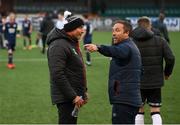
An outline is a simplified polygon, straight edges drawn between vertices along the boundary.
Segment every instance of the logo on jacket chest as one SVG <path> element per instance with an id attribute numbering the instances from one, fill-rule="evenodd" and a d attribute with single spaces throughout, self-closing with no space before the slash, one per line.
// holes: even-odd
<path id="1" fill-rule="evenodd" d="M 75 55 L 79 55 L 78 54 L 74 48 L 72 50 Z"/>

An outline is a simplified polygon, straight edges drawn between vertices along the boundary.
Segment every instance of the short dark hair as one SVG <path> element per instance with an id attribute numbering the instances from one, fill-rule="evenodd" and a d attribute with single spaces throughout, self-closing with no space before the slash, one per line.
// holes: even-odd
<path id="1" fill-rule="evenodd" d="M 124 33 L 125 32 L 129 32 L 130 34 L 132 30 L 132 26 L 128 21 L 122 20 L 118 20 L 116 21 L 115 21 L 114 25 L 118 23 L 123 24 Z"/>

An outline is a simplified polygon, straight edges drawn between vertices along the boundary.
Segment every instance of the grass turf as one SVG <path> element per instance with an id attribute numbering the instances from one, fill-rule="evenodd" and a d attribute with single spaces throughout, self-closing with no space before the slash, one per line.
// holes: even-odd
<path id="1" fill-rule="evenodd" d="M 50 97 L 49 84 L 49 75 L 46 57 L 46 55 L 42 55 L 39 48 L 34 48 L 31 50 L 23 50 L 22 43 L 22 38 L 18 38 L 17 43 L 16 51 L 14 57 L 14 61 L 17 67 L 13 70 L 6 69 L 7 57 L 7 50 L 0 50 L 0 124 L 10 124 L 14 123 L 21 124 L 34 124 L 32 123 L 50 124 L 57 123 L 57 111 L 55 106 L 52 106 Z M 109 59 L 105 58 L 101 55 L 97 53 L 92 53 L 92 66 L 87 67 L 88 90 L 90 97 L 88 104 L 81 108 L 79 116 L 78 123 L 83 124 L 111 124 L 111 106 L 109 103 L 107 91 L 108 72 L 109 66 Z M 166 81 L 165 85 L 162 90 L 162 99 L 163 105 L 161 111 L 163 122 L 167 124 L 171 123 L 175 124 L 180 123 L 179 115 L 180 113 L 179 107 L 180 103 L 180 94 L 178 93 L 180 86 L 179 81 L 180 77 L 178 77 L 180 70 L 180 58 L 178 57 L 180 45 L 180 32 L 170 32 L 171 43 L 171 47 L 176 57 L 176 62 L 173 74 L 170 79 Z M 106 44 L 111 44 L 111 32 L 94 32 L 93 41 L 97 44 L 101 43 Z M 148 106 L 146 106 L 145 123 L 151 123 L 151 121 Z M 32 36 L 34 44 L 35 38 L 35 31 Z"/>

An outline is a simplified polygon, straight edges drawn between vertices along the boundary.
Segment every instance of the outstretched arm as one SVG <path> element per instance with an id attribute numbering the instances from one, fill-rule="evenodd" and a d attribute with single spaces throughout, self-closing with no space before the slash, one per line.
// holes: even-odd
<path id="1" fill-rule="evenodd" d="M 100 45 L 100 46 L 93 44 L 87 44 L 84 46 L 88 51 L 92 52 L 96 52 L 97 51 L 103 55 L 109 57 L 121 58 L 125 58 L 129 57 L 130 53 L 130 49 L 129 47 L 125 45 L 119 46 L 111 45 L 113 46 Z"/>
<path id="2" fill-rule="evenodd" d="M 83 46 L 87 49 L 87 50 L 91 52 L 95 52 L 99 50 L 98 49 L 97 45 L 93 44 L 87 44 Z"/>

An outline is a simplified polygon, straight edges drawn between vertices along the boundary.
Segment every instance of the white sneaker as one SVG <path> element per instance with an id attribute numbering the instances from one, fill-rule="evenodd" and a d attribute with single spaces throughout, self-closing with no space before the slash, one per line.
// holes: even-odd
<path id="1" fill-rule="evenodd" d="M 91 64 L 91 62 L 90 61 L 86 61 L 86 63 L 89 67 Z"/>

